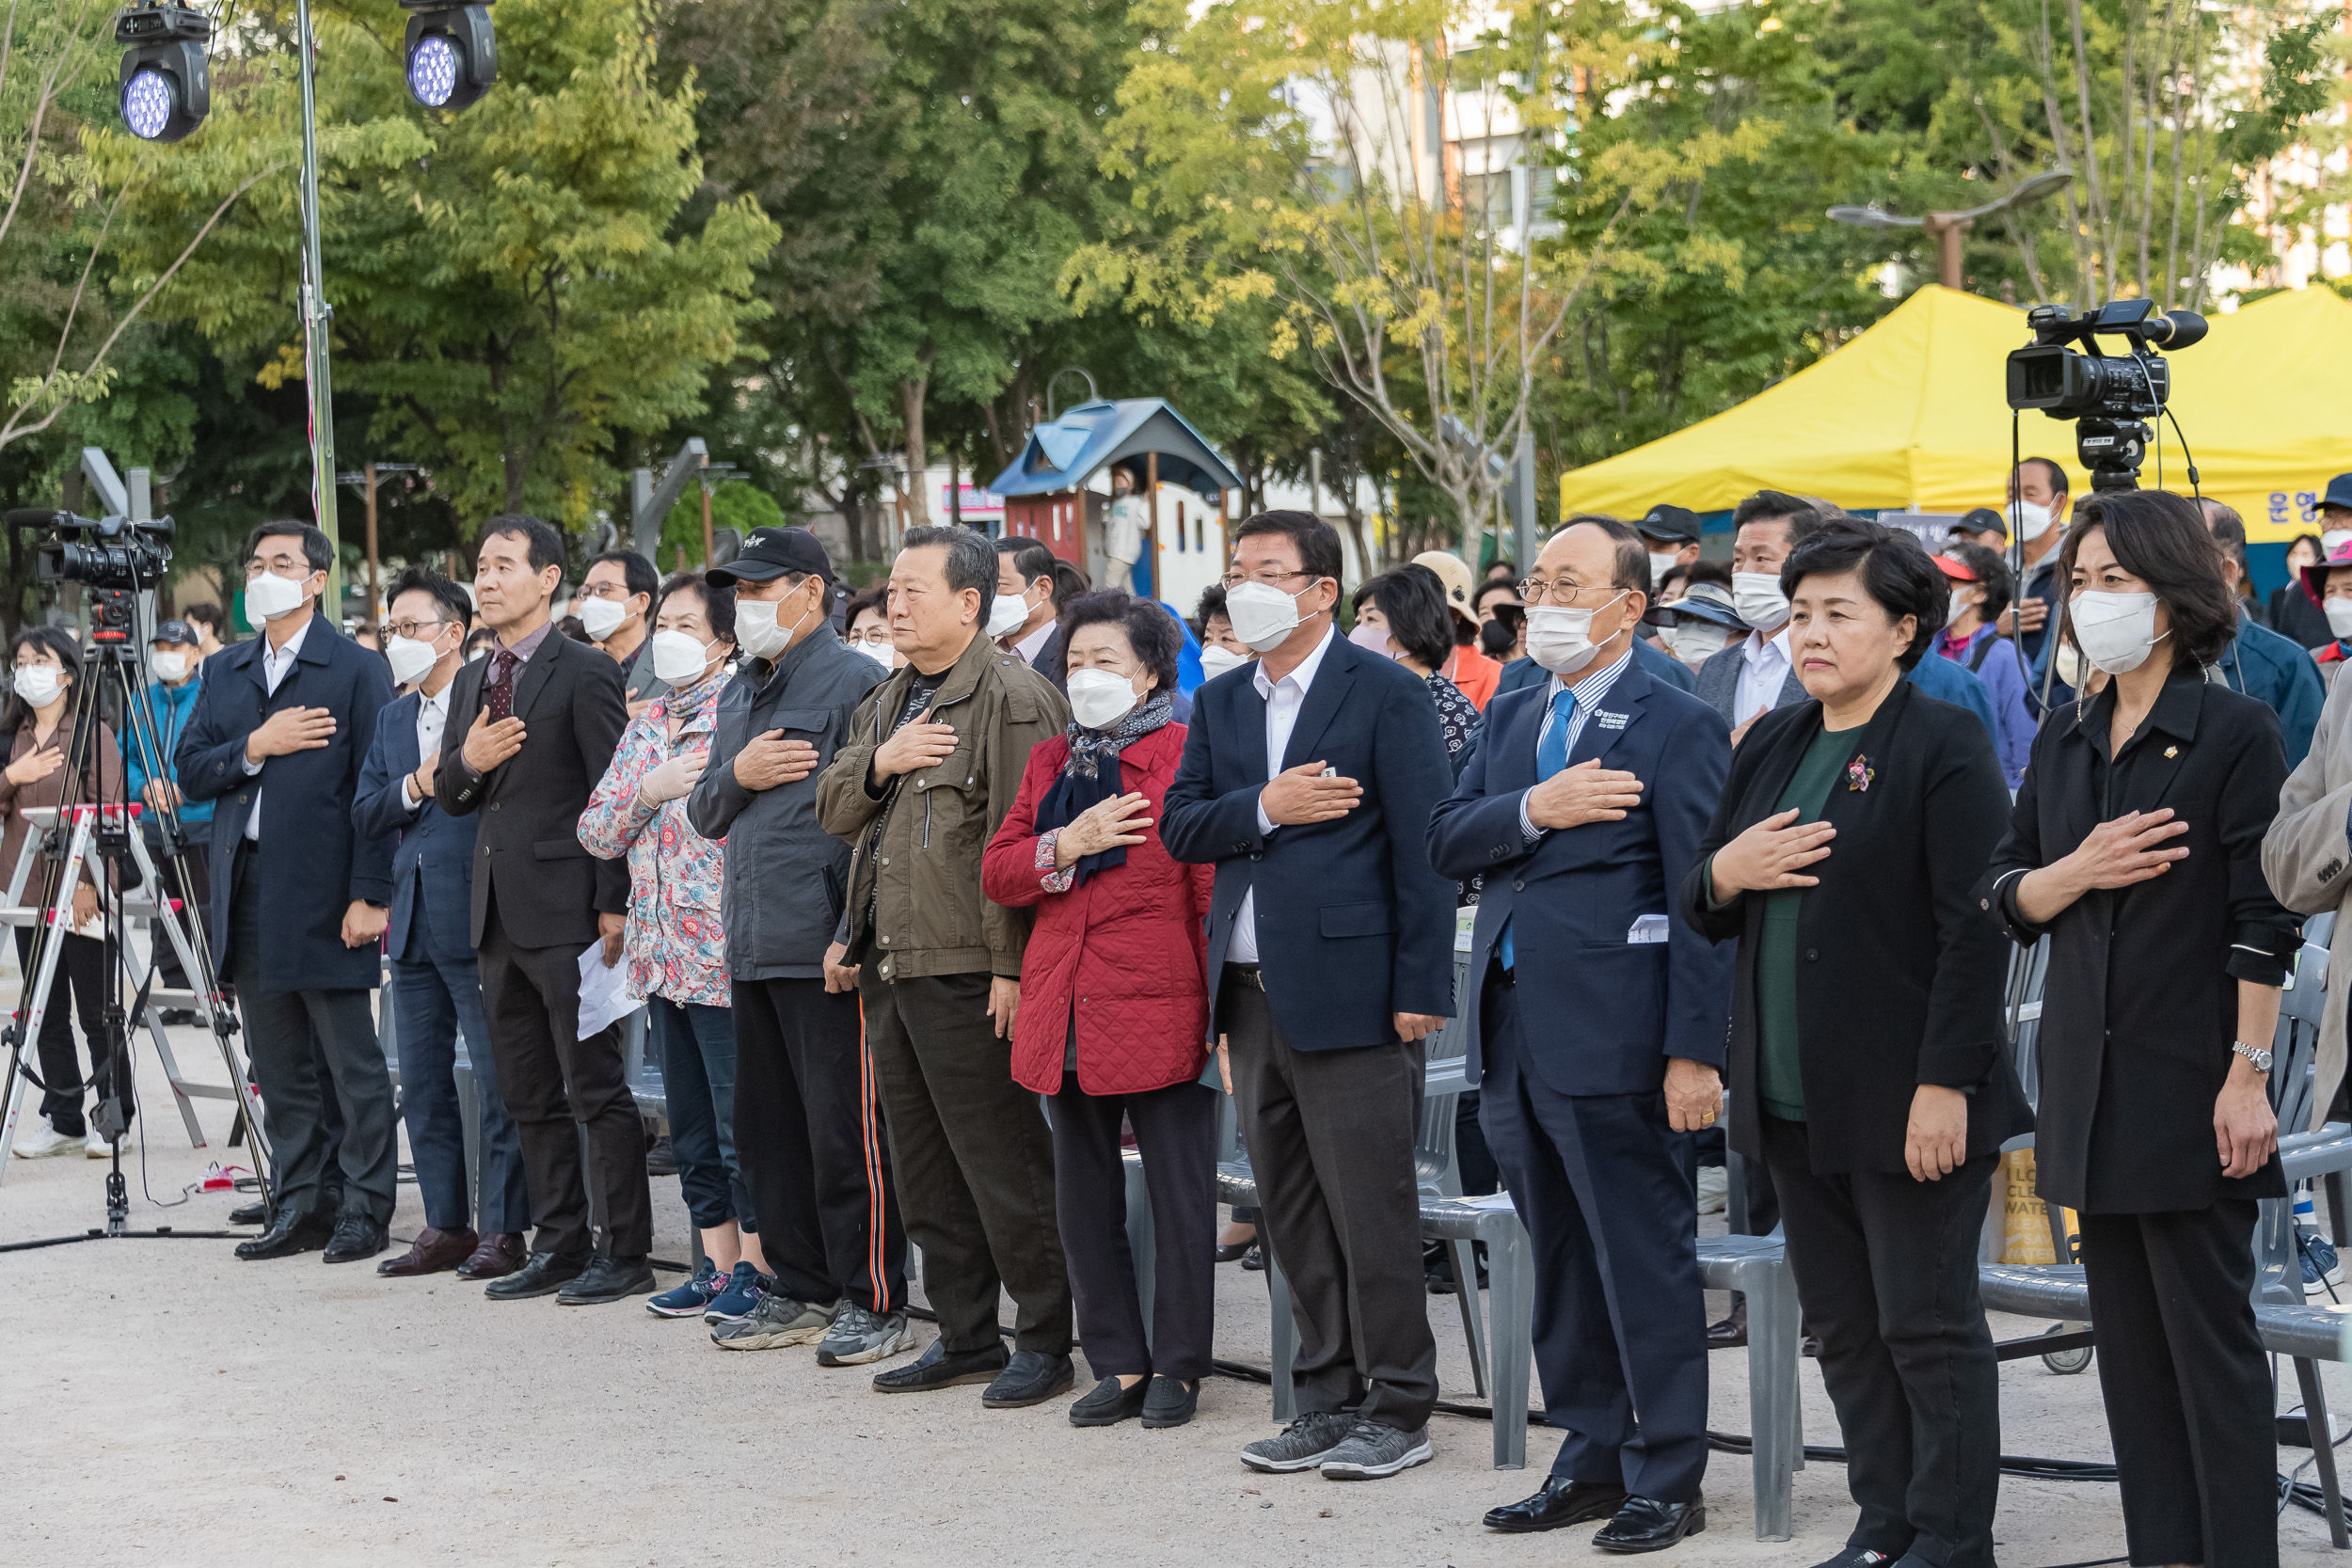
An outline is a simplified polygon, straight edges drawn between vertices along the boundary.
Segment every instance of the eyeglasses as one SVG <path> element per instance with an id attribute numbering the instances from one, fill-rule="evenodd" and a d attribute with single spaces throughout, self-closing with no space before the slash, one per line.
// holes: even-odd
<path id="1" fill-rule="evenodd" d="M 430 641 L 438 636 L 438 628 L 451 624 L 446 618 L 428 621 L 404 621 L 389 623 L 386 627 L 391 635 L 417 641 Z"/>
<path id="2" fill-rule="evenodd" d="M 625 586 L 618 586 L 609 583 L 585 583 L 577 591 L 576 597 L 587 598 L 625 600 L 632 595 Z"/>
<path id="3" fill-rule="evenodd" d="M 1570 607 L 1588 589 L 1565 578 L 1548 582 L 1533 578 L 1524 579 L 1516 585 L 1524 607 L 1533 607 L 1548 603 L 1559 607 Z"/>
<path id="4" fill-rule="evenodd" d="M 1223 586 L 1230 591 L 1249 582 L 1256 582 L 1278 587 L 1283 582 L 1297 578 L 1316 578 L 1320 575 L 1301 570 L 1292 571 L 1268 571 L 1252 574 L 1229 573 L 1222 579 Z"/>
<path id="5" fill-rule="evenodd" d="M 274 574 L 283 576 L 307 577 L 312 570 L 305 557 L 281 554 L 266 558 L 255 557 L 248 560 L 246 569 L 247 579 L 265 574 Z"/>

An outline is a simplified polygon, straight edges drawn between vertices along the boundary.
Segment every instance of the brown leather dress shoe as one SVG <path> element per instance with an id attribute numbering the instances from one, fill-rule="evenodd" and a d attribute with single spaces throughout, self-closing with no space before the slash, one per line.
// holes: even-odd
<path id="1" fill-rule="evenodd" d="M 475 1252 L 480 1240 L 473 1230 L 447 1231 L 428 1227 L 421 1230 L 405 1253 L 379 1263 L 378 1275 L 405 1277 L 434 1274 L 455 1267 Z"/>
<path id="2" fill-rule="evenodd" d="M 471 1279 L 493 1279 L 511 1274 L 521 1267 L 529 1256 L 524 1237 L 518 1233 L 487 1233 L 481 1235 L 473 1252 L 454 1269 L 457 1276 Z"/>

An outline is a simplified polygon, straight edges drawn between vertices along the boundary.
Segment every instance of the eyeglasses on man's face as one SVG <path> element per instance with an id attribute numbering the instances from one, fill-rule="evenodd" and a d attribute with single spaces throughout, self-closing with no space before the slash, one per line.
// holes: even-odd
<path id="1" fill-rule="evenodd" d="M 1581 585 L 1569 577 L 1548 580 L 1529 577 L 1517 584 L 1517 590 L 1524 607 L 1532 607 L 1547 604 L 1563 608 L 1575 606 L 1581 597 L 1591 591 L 1591 585 Z"/>
<path id="2" fill-rule="evenodd" d="M 1229 572 L 1222 579 L 1223 585 L 1229 592 L 1247 583 L 1254 582 L 1263 583 L 1288 592 L 1293 592 L 1286 585 L 1295 579 L 1314 580 L 1318 575 L 1302 570 L 1286 571 L 1275 568 L 1266 568 L 1253 573 Z"/>

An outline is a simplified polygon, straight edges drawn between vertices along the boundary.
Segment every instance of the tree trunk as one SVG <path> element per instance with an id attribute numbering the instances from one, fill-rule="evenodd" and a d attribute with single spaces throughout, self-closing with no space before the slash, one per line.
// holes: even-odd
<path id="1" fill-rule="evenodd" d="M 904 379 L 899 383 L 906 467 L 907 525 L 911 527 L 928 526 L 930 520 L 928 509 L 926 471 L 928 463 L 924 418 L 928 377 Z"/>

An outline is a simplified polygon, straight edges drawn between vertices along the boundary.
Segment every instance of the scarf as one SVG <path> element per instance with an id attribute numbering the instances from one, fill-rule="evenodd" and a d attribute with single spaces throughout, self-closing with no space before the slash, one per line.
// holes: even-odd
<path id="1" fill-rule="evenodd" d="M 1040 833 L 1064 828 L 1087 809 L 1121 793 L 1118 757 L 1126 747 L 1168 723 L 1172 716 L 1172 695 L 1156 689 L 1106 731 L 1089 729 L 1073 721 L 1065 731 L 1070 752 L 1063 769 L 1039 804 L 1034 826 Z M 1126 847 L 1121 846 L 1080 858 L 1073 865 L 1073 890 L 1092 874 L 1126 863 Z"/>

